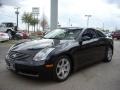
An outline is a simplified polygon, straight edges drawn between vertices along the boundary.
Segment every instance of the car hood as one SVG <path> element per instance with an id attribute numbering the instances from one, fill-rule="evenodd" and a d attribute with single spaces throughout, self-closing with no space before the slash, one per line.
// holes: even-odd
<path id="1" fill-rule="evenodd" d="M 42 39 L 40 40 L 35 40 L 22 43 L 15 46 L 14 46 L 12 50 L 16 51 L 23 50 L 33 50 L 38 49 L 36 50 L 41 49 L 48 47 L 55 47 L 62 44 L 69 43 L 74 41 L 76 40 L 63 40 L 49 39 Z"/>

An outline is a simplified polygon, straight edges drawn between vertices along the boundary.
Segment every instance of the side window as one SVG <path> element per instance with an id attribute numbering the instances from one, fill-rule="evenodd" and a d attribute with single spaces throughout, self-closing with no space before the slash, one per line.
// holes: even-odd
<path id="1" fill-rule="evenodd" d="M 66 35 L 65 38 L 68 39 L 75 39 L 79 36 L 80 30 L 71 30 L 67 32 L 66 31 Z"/>
<path id="2" fill-rule="evenodd" d="M 90 30 L 92 38 L 92 39 L 97 38 L 96 32 L 94 30 Z"/>
<path id="3" fill-rule="evenodd" d="M 99 38 L 100 37 L 105 37 L 107 36 L 100 31 L 98 29 L 96 32 Z"/>
<path id="4" fill-rule="evenodd" d="M 88 29 L 83 33 L 82 38 L 84 41 L 92 39 L 97 38 L 96 32 L 94 30 L 90 30 Z"/>
<path id="5" fill-rule="evenodd" d="M 2 27 L 2 28 L 6 26 L 3 24 L 1 24 L 0 27 Z"/>

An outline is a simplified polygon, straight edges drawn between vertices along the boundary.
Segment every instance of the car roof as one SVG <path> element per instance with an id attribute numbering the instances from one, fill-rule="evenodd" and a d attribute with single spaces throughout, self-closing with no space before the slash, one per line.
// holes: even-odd
<path id="1" fill-rule="evenodd" d="M 77 30 L 75 29 L 79 30 L 77 29 L 82 29 L 84 28 L 76 27 L 60 27 L 62 28 L 58 28 L 61 29 L 72 30 Z"/>
<path id="2" fill-rule="evenodd" d="M 97 30 L 99 29 L 92 28 L 87 28 L 75 27 L 61 27 L 57 29 L 67 29 L 71 30 L 76 29 L 83 29 L 85 30 L 90 29 Z M 101 30 L 99 30 L 99 31 L 100 31 Z"/>
<path id="3" fill-rule="evenodd" d="M 120 32 L 120 30 L 115 30 L 117 31 L 113 31 L 116 32 Z"/>
<path id="4" fill-rule="evenodd" d="M 62 29 L 70 31 L 68 30 L 82 30 L 84 28 L 76 27 L 61 27 L 57 29 Z"/>

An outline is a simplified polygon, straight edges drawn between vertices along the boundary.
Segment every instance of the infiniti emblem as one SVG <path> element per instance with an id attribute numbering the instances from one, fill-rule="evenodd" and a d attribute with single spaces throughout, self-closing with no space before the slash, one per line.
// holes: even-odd
<path id="1" fill-rule="evenodd" d="M 12 57 L 14 58 L 18 55 L 15 54 L 13 54 Z"/>

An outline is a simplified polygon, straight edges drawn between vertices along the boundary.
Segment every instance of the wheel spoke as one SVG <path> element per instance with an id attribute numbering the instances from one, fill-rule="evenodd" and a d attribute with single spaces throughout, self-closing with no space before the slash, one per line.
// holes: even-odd
<path id="1" fill-rule="evenodd" d="M 62 71 L 62 75 L 64 78 L 64 74 L 65 74 L 63 69 Z"/>
<path id="2" fill-rule="evenodd" d="M 64 65 L 65 67 L 68 66 L 69 62 L 66 62 Z"/>
<path id="3" fill-rule="evenodd" d="M 62 73 L 62 70 L 58 70 L 60 71 L 56 74 L 59 75 Z"/>
<path id="4" fill-rule="evenodd" d="M 57 68 L 61 68 L 61 65 L 59 64 L 58 63 Z"/>
<path id="5" fill-rule="evenodd" d="M 61 63 L 62 61 L 61 65 L 63 66 L 65 61 L 63 58 L 62 60 Z"/>
<path id="6" fill-rule="evenodd" d="M 112 51 L 109 47 L 108 52 L 108 60 L 111 60 L 112 58 Z"/>

